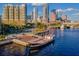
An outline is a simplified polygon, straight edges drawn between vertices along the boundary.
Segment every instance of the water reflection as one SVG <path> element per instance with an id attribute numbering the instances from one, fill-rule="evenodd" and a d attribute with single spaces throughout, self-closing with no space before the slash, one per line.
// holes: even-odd
<path id="1" fill-rule="evenodd" d="M 56 29 L 55 36 L 54 40 L 55 38 L 55 40 L 48 44 L 38 48 L 37 47 L 38 51 L 34 53 L 32 53 L 29 55 L 36 56 L 64 56 L 62 55 L 67 56 L 77 55 L 76 56 L 78 55 L 79 57 L 79 29 L 66 29 L 62 31 L 58 29 L 57 31 Z M 19 50 L 20 49 L 16 50 L 15 48 L 18 48 L 16 47 L 22 48 L 22 50 L 20 50 L 24 53 L 26 51 L 22 51 L 27 49 L 24 49 L 23 50 L 23 46 L 18 46 L 18 44 L 13 50 L 14 52 L 14 49 L 17 51 L 20 51 Z M 0 56 L 1 54 L 2 53 L 3 56 L 4 52 L 3 54 L 2 52 L 6 49 L 2 47 L 1 49 L 0 47 Z M 10 51 L 8 47 L 6 50 L 8 53 L 8 49 Z M 12 45 L 15 46 L 15 44 Z M 19 52 L 18 54 L 20 54 Z M 10 47 L 10 46 L 9 45 L 9 47 Z M 4 49 L 4 50 L 3 50 L 3 49 Z"/>
<path id="2" fill-rule="evenodd" d="M 59 36 L 63 37 L 64 35 L 64 30 L 57 30 L 56 33 L 56 37 L 61 37 Z"/>
<path id="3" fill-rule="evenodd" d="M 76 56 L 78 55 L 79 57 L 79 29 L 71 29 L 73 30 L 69 29 L 64 29 L 66 30 L 62 31 L 58 29 L 57 31 L 56 29 L 55 37 L 55 41 L 48 45 L 47 45 L 38 51 L 38 53 L 32 55 L 48 56 L 52 56 L 50 55 L 55 56 L 70 56 L 75 55 L 73 56 L 77 55 Z"/>
<path id="4" fill-rule="evenodd" d="M 65 36 L 64 35 L 64 30 L 61 30 L 60 33 L 61 37 Z"/>

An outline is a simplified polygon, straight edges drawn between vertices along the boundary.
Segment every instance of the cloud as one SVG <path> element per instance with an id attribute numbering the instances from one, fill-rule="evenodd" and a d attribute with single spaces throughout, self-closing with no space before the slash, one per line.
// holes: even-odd
<path id="1" fill-rule="evenodd" d="M 72 8 L 68 8 L 64 9 L 57 9 L 57 12 L 64 12 L 75 11 L 79 11 L 78 9 Z"/>
<path id="2" fill-rule="evenodd" d="M 38 6 L 42 5 L 42 3 L 32 3 L 33 6 Z"/>
<path id="3" fill-rule="evenodd" d="M 72 8 L 68 8 L 64 10 L 67 11 L 72 11 L 77 9 Z"/>
<path id="4" fill-rule="evenodd" d="M 64 12 L 64 10 L 62 9 L 57 9 L 56 12 Z"/>
<path id="5" fill-rule="evenodd" d="M 79 13 L 76 13 L 74 14 L 71 15 L 78 16 L 79 16 Z"/>

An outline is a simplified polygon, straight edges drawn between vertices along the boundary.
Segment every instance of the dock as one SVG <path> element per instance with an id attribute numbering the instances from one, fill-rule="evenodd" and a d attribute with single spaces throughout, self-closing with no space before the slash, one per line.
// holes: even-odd
<path id="1" fill-rule="evenodd" d="M 24 42 L 17 39 L 14 39 L 11 41 L 17 44 L 25 46 L 29 46 L 30 44 L 28 42 Z"/>
<path id="2" fill-rule="evenodd" d="M 3 45 L 10 43 L 12 43 L 12 40 L 4 40 L 6 41 L 1 41 L 0 44 L 0 46 Z"/>
<path id="3" fill-rule="evenodd" d="M 53 29 L 49 29 L 47 30 L 46 30 L 42 32 L 40 32 L 36 34 L 29 34 L 25 33 L 21 34 L 18 34 L 15 36 L 8 37 L 9 40 L 9 38 L 12 39 L 12 42 L 25 46 L 30 45 L 30 47 L 38 47 L 46 44 L 54 40 L 54 35 L 55 37 L 54 32 L 54 30 Z M 13 37 L 14 37 L 14 38 L 13 39 Z"/>
<path id="4" fill-rule="evenodd" d="M 3 45 L 11 43 L 14 43 L 25 46 L 29 46 L 30 44 L 28 42 L 24 42 L 20 40 L 16 39 L 11 39 L 13 40 L 8 40 L 2 41 L 0 42 L 0 46 Z"/>
<path id="5" fill-rule="evenodd" d="M 11 55 L 18 55 L 16 54 L 23 55 L 28 55 L 30 51 L 29 48 L 34 49 L 38 47 L 40 47 L 49 43 L 53 41 L 54 39 L 55 34 L 54 36 L 54 30 L 50 29 L 51 30 L 47 30 L 43 32 L 38 33 L 34 35 L 35 34 L 28 34 L 26 33 L 18 34 L 15 36 L 16 35 L 11 36 L 13 35 L 6 37 L 5 41 L 1 41 L 0 44 L 1 47 L 5 47 L 4 51 L 4 55 L 6 52 L 6 54 Z M 3 52 L 0 52 L 1 55 Z M 0 47 L 0 49 L 1 49 L 1 48 Z M 13 52 L 14 51 L 16 52 Z"/>
<path id="6" fill-rule="evenodd" d="M 5 56 L 24 56 L 24 55 L 28 56 L 30 51 L 30 46 L 29 48 L 30 44 L 28 42 L 24 42 L 17 39 L 11 39 L 13 40 L 9 40 L 1 41 L 0 44 L 0 55 Z"/>

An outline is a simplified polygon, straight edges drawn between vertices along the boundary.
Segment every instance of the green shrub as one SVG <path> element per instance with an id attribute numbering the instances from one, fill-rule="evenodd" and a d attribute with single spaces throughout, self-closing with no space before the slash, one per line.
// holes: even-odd
<path id="1" fill-rule="evenodd" d="M 5 35 L 0 35 L 0 41 L 3 41 L 5 37 Z"/>

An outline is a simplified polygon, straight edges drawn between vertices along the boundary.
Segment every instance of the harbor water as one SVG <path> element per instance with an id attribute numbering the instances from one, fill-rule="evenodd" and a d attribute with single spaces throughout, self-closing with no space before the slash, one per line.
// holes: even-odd
<path id="1" fill-rule="evenodd" d="M 33 51 L 29 49 L 31 48 L 29 48 L 28 52 L 25 47 L 21 46 L 20 46 L 16 44 L 15 43 L 3 46 L 0 46 L 1 47 L 0 50 L 0 55 L 9 55 L 7 56 L 11 55 L 18 55 L 19 56 L 23 55 L 27 56 L 25 55 L 34 56 L 79 56 L 79 29 L 66 29 L 62 30 L 58 29 L 55 31 L 55 36 L 53 41 L 51 42 L 50 43 L 38 48 L 35 48 L 37 49 L 32 52 L 30 51 Z M 13 53 L 14 51 L 14 54 Z M 7 54 L 8 53 L 10 54 Z"/>
<path id="2" fill-rule="evenodd" d="M 62 31 L 58 29 L 59 30 L 56 30 L 55 34 L 54 41 L 53 41 L 50 43 L 46 45 L 41 48 L 39 48 L 39 49 L 36 53 L 32 53 L 31 55 L 36 56 L 79 56 L 79 29 L 66 29 Z"/>

